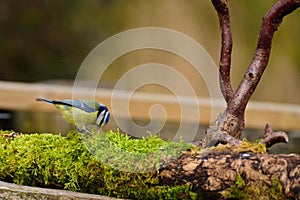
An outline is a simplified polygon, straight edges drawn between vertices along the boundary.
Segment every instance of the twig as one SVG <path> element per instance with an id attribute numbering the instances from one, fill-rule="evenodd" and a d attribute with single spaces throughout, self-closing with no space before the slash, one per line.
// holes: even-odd
<path id="1" fill-rule="evenodd" d="M 266 147 L 270 147 L 275 144 L 280 143 L 288 143 L 288 137 L 286 133 L 282 131 L 273 132 L 273 131 L 269 125 L 267 124 L 266 123 L 265 129 L 265 133 L 263 138 L 261 142 L 259 143 L 266 144 Z"/>

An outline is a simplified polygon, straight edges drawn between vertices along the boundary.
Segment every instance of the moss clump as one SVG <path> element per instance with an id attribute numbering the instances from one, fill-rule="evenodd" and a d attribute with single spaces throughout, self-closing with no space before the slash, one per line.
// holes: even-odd
<path id="1" fill-rule="evenodd" d="M 233 146 L 229 144 L 224 145 L 222 144 L 217 145 L 219 146 L 209 148 L 209 151 L 216 153 L 227 154 L 235 154 L 245 152 L 251 152 L 259 154 L 262 154 L 267 153 L 267 149 L 265 144 L 261 144 L 258 142 L 252 143 L 248 141 L 245 139 L 244 138 L 238 146 Z"/>
<path id="2" fill-rule="evenodd" d="M 101 164 L 91 157 L 89 152 L 85 148 L 83 144 L 76 138 L 64 138 L 58 135 L 46 134 L 34 134 L 30 135 L 21 135 L 17 138 L 11 139 L 6 139 L 0 138 L 0 152 L 1 156 L 0 167 L 0 178 L 5 181 L 17 183 L 18 184 L 36 186 L 46 186 L 69 189 L 75 191 L 87 191 L 85 184 L 90 182 L 90 179 L 97 173 L 102 174 Z"/>
<path id="3" fill-rule="evenodd" d="M 225 197 L 227 198 L 240 199 L 246 199 L 244 200 L 253 199 L 272 199 L 276 200 L 289 199 L 283 194 L 282 190 L 282 186 L 280 182 L 277 178 L 273 179 L 271 188 L 268 186 L 262 181 L 248 182 L 247 185 L 239 173 L 237 173 L 237 176 L 235 184 L 230 187 L 229 191 L 225 193 Z"/>
<path id="4" fill-rule="evenodd" d="M 146 172 L 156 171 L 170 162 L 179 157 L 182 151 L 192 146 L 181 141 L 179 143 L 173 142 L 169 142 L 165 141 L 158 137 L 154 135 L 148 138 L 136 139 L 132 139 L 130 136 L 117 133 L 110 132 L 100 135 L 96 135 L 91 138 L 82 138 L 82 141 L 92 154 L 94 156 L 105 165 L 113 168 L 119 171 L 128 172 L 132 173 L 133 172 L 145 173 Z"/>
<path id="5" fill-rule="evenodd" d="M 190 192 L 190 184 L 179 186 L 169 187 L 156 185 L 159 181 L 157 170 L 162 166 L 173 159 L 178 157 L 180 153 L 191 146 L 183 142 L 176 143 L 168 141 L 164 141 L 155 136 L 136 140 L 129 137 L 118 132 L 108 132 L 101 135 L 96 135 L 91 138 L 80 136 L 76 131 L 71 131 L 66 138 L 59 135 L 47 134 L 39 134 L 21 135 L 16 138 L 6 139 L 0 136 L 0 179 L 9 182 L 26 185 L 35 186 L 61 188 L 74 191 L 84 192 L 125 198 L 144 199 L 178 199 L 195 198 L 194 194 Z M 8 133 L 0 130 L 0 134 Z M 140 173 L 136 173 L 136 169 Z"/>

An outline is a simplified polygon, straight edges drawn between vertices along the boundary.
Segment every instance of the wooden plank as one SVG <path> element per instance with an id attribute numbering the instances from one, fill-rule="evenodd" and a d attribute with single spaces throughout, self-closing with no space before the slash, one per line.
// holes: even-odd
<path id="1" fill-rule="evenodd" d="M 0 181 L 0 199 L 21 199 L 34 200 L 38 199 L 43 200 L 48 199 L 68 199 L 85 200 L 89 199 L 90 200 L 123 200 L 119 198 L 108 197 L 108 196 L 92 194 L 76 192 L 66 190 L 54 189 L 43 188 L 27 186 L 19 185 L 11 183 Z"/>
<path id="2" fill-rule="evenodd" d="M 10 82 L 0 81 L 0 108 L 4 109 L 13 110 L 22 110 L 51 111 L 55 110 L 52 106 L 45 104 L 39 103 L 35 101 L 35 98 L 40 97 L 51 99 L 72 99 L 73 93 L 73 87 L 69 86 L 65 86 L 48 84 L 23 83 Z M 104 103 L 109 102 L 111 92 L 105 90 L 101 90 L 101 97 L 96 97 Z M 89 89 L 85 88 L 80 88 L 76 94 L 80 94 L 82 98 L 89 98 L 90 94 Z"/>
<path id="3" fill-rule="evenodd" d="M 182 113 L 181 114 L 180 106 L 184 109 L 192 113 L 191 109 L 195 109 L 195 99 L 188 97 L 181 97 L 180 104 L 174 96 L 161 94 L 141 93 L 136 93 L 132 94 L 128 91 L 122 91 L 106 89 L 98 89 L 95 91 L 90 88 L 84 87 L 73 90 L 73 86 L 66 86 L 46 84 L 36 83 L 21 83 L 0 81 L 0 109 L 14 110 L 41 111 L 54 112 L 53 106 L 35 101 L 35 97 L 42 97 L 52 99 L 69 99 L 73 97 L 84 99 L 94 98 L 108 106 L 112 113 L 112 117 L 128 117 L 128 108 L 130 112 L 130 117 L 137 119 L 148 119 L 150 110 L 152 119 L 159 120 L 165 120 L 165 115 L 162 115 L 161 112 L 151 112 L 151 106 L 155 105 L 159 105 L 164 108 L 167 116 L 167 120 L 171 121 L 180 122 Z M 250 102 L 247 108 L 246 115 L 246 128 L 257 128 L 262 129 L 268 122 L 274 129 L 291 130 L 300 130 L 300 105 L 295 105 L 274 103 L 256 102 Z M 211 103 L 209 98 L 198 98 L 198 107 L 200 111 L 200 119 L 192 115 L 185 114 L 182 121 L 196 123 L 200 123 L 206 125 L 217 117 L 211 115 Z M 218 113 L 223 111 L 225 107 L 225 102 L 221 99 L 217 99 L 214 104 Z"/>

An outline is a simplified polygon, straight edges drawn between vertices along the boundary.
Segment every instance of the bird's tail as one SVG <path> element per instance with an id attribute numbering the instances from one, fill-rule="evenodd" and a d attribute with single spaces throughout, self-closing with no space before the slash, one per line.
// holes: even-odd
<path id="1" fill-rule="evenodd" d="M 53 104 L 55 103 L 51 100 L 50 100 L 43 98 L 36 98 L 36 101 L 42 101 Z"/>

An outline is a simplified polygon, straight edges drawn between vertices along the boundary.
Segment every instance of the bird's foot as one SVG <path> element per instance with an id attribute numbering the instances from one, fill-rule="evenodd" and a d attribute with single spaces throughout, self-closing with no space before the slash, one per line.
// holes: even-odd
<path id="1" fill-rule="evenodd" d="M 97 128 L 99 127 L 95 125 L 91 125 L 89 126 L 76 126 L 77 131 L 83 135 L 83 136 L 87 137 L 91 137 L 98 134 L 101 134 L 101 129 Z"/>

